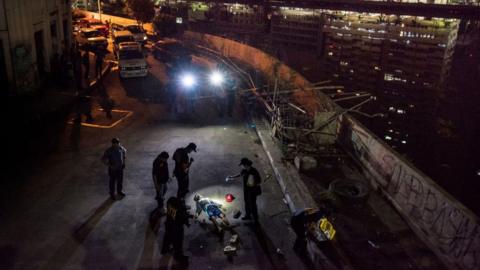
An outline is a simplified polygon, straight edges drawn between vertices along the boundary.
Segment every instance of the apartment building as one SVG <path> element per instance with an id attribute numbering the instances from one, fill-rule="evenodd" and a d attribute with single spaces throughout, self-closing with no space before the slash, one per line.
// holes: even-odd
<path id="1" fill-rule="evenodd" d="M 406 122 L 406 114 L 424 114 L 423 120 L 429 114 L 433 117 L 435 101 L 440 95 L 441 89 L 449 75 L 459 23 L 455 20 L 435 19 L 428 19 L 413 17 L 382 16 L 377 14 L 369 15 L 354 13 L 347 14 L 331 14 L 323 19 L 323 33 L 322 56 L 324 71 L 344 84 L 348 89 L 360 91 L 367 91 L 379 97 L 380 106 L 376 108 L 379 112 L 388 113 L 389 118 L 377 132 L 384 134 L 384 139 L 392 141 L 390 145 L 400 147 L 408 143 L 408 137 L 414 136 L 415 130 L 415 124 Z"/>
<path id="2" fill-rule="evenodd" d="M 40 81 L 50 70 L 50 61 L 55 52 L 60 53 L 66 45 L 70 44 L 71 38 L 71 0 L 1 0 L 0 5 L 0 77 L 2 95 L 17 94 L 32 91 L 37 87 Z"/>
<path id="3" fill-rule="evenodd" d="M 316 10 L 289 8 L 280 8 L 273 12 L 271 20 L 271 34 L 273 43 L 295 47 L 299 49 L 305 49 L 314 51 L 318 50 L 320 43 L 321 45 L 322 31 L 322 17 L 320 11 Z"/>

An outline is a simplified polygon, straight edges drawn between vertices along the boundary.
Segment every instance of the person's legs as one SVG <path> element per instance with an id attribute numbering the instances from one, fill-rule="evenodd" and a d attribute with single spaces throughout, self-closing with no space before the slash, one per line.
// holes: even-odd
<path id="1" fill-rule="evenodd" d="M 170 251 L 170 247 L 173 243 L 173 239 L 172 230 L 168 227 L 170 226 L 166 226 L 165 231 L 162 247 L 161 252 L 161 254 L 165 254 L 169 252 Z"/>
<path id="2" fill-rule="evenodd" d="M 167 184 L 165 183 L 159 183 L 159 190 L 157 192 L 157 197 L 158 207 L 161 211 L 163 209 L 164 201 L 164 197 L 166 193 L 167 189 Z"/>
<path id="3" fill-rule="evenodd" d="M 84 78 L 87 79 L 89 78 L 89 72 L 90 66 L 88 64 L 84 64 L 84 70 L 85 68 L 84 73 L 85 71 L 84 76 Z"/>
<path id="4" fill-rule="evenodd" d="M 109 193 L 112 198 L 114 197 L 115 185 L 115 180 L 116 182 L 114 171 L 109 169 L 108 173 L 109 175 Z"/>
<path id="5" fill-rule="evenodd" d="M 297 235 L 297 237 L 295 241 L 293 249 L 294 249 L 294 251 L 298 253 L 298 254 L 303 256 L 306 255 L 307 249 L 307 242 L 306 237 Z"/>
<path id="6" fill-rule="evenodd" d="M 173 244 L 174 254 L 175 258 L 182 260 L 185 259 L 186 256 L 184 256 L 183 251 L 183 243 L 184 231 L 183 227 L 179 228 L 176 228 L 175 232 L 172 234 L 174 235 Z"/>
<path id="7" fill-rule="evenodd" d="M 248 191 L 244 192 L 244 196 L 245 210 L 245 216 L 241 219 L 250 219 L 251 217 L 251 206 L 250 195 Z"/>
<path id="8" fill-rule="evenodd" d="M 256 202 L 257 196 L 254 194 L 250 194 L 250 206 L 253 218 L 256 221 L 258 221 L 258 211 Z"/>
<path id="9" fill-rule="evenodd" d="M 225 214 L 222 213 L 220 216 L 220 218 L 224 224 L 224 225 L 229 226 L 230 226 L 230 222 L 229 221 L 225 215 Z"/>
<path id="10" fill-rule="evenodd" d="M 123 169 L 121 169 L 117 171 L 117 194 L 122 195 L 124 195 L 123 190 Z"/>
<path id="11" fill-rule="evenodd" d="M 221 228 L 218 224 L 216 220 L 216 217 L 209 217 L 209 218 L 212 222 L 217 230 L 217 231 L 221 231 Z"/>
<path id="12" fill-rule="evenodd" d="M 188 175 L 179 175 L 181 176 L 176 176 L 178 183 L 178 185 L 177 198 L 183 198 L 188 192 Z"/>

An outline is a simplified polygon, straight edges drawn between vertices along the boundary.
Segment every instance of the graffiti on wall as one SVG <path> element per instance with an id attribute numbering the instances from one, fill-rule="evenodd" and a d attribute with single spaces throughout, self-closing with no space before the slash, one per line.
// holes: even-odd
<path id="1" fill-rule="evenodd" d="M 435 252 L 441 258 L 453 269 L 480 269 L 480 227 L 478 217 L 473 214 L 430 179 L 422 174 L 414 167 L 401 159 L 398 154 L 381 142 L 369 131 L 354 120 L 348 117 L 341 117 L 337 132 L 338 140 L 344 148 L 357 158 L 368 172 L 379 187 L 390 199 L 411 225 L 416 234 L 428 244 Z"/>

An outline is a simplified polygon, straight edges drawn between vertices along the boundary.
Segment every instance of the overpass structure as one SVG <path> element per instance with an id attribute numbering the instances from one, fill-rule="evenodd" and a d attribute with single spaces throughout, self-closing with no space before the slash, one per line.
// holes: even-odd
<path id="1" fill-rule="evenodd" d="M 268 5 L 274 7 L 287 7 L 313 9 L 322 9 L 344 11 L 379 13 L 399 15 L 405 15 L 431 17 L 466 19 L 470 19 L 475 20 L 480 19 L 480 5 L 458 5 L 436 4 L 412 3 L 388 2 L 379 1 L 335 0 L 314 0 L 288 1 L 279 1 L 239 0 L 224 0 L 220 1 L 208 0 L 204 2 L 237 3 L 255 5 Z"/>

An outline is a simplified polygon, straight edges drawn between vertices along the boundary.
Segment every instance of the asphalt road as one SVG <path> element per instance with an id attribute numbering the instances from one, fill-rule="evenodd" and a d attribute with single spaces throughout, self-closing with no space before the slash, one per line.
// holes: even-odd
<path id="1" fill-rule="evenodd" d="M 184 245 L 185 253 L 190 256 L 189 269 L 336 269 L 335 265 L 322 256 L 314 258 L 315 264 L 304 264 L 292 250 L 294 235 L 288 225 L 290 214 L 282 198 L 282 193 L 276 181 L 271 179 L 262 184 L 263 192 L 258 201 L 260 216 L 260 229 L 231 216 L 238 210 L 244 212 L 241 180 L 225 183 L 225 176 L 239 172 L 239 160 L 243 157 L 251 158 L 264 178 L 272 173 L 255 132 L 244 118 L 242 108 L 237 104 L 233 118 L 219 117 L 216 100 L 212 99 L 203 99 L 195 104 L 195 110 L 187 120 L 170 112 L 163 88 L 168 79 L 163 64 L 149 56 L 149 76 L 145 78 L 120 80 L 115 70 L 105 79 L 105 87 L 116 103 L 112 121 L 108 119 L 95 103 L 93 116 L 96 120 L 90 124 L 69 124 L 61 135 L 58 150 L 40 161 L 22 186 L 8 196 L 8 201 L 2 207 L 0 218 L 0 269 L 182 269 L 170 255 L 162 256 L 160 252 L 164 231 L 164 217 L 150 217 L 156 206 L 154 186 L 151 177 L 151 166 L 154 159 L 161 151 L 168 151 L 171 156 L 176 148 L 195 142 L 199 151 L 192 155 L 195 160 L 190 173 L 190 193 L 186 201 L 193 206 L 192 196 L 196 192 L 224 203 L 228 216 L 241 240 L 237 253 L 232 257 L 225 256 L 223 250 L 231 235 L 227 230 L 223 236 L 215 232 L 212 224 L 202 222 L 204 217 L 186 229 Z M 118 137 L 128 152 L 124 181 L 124 191 L 127 195 L 122 199 L 113 201 L 109 199 L 107 170 L 100 160 L 112 137 Z M 177 185 L 175 179 L 168 187 L 167 197 L 176 193 Z M 236 198 L 232 203 L 225 202 L 224 195 L 231 192 Z M 171 170 L 174 164 L 170 161 Z"/>

